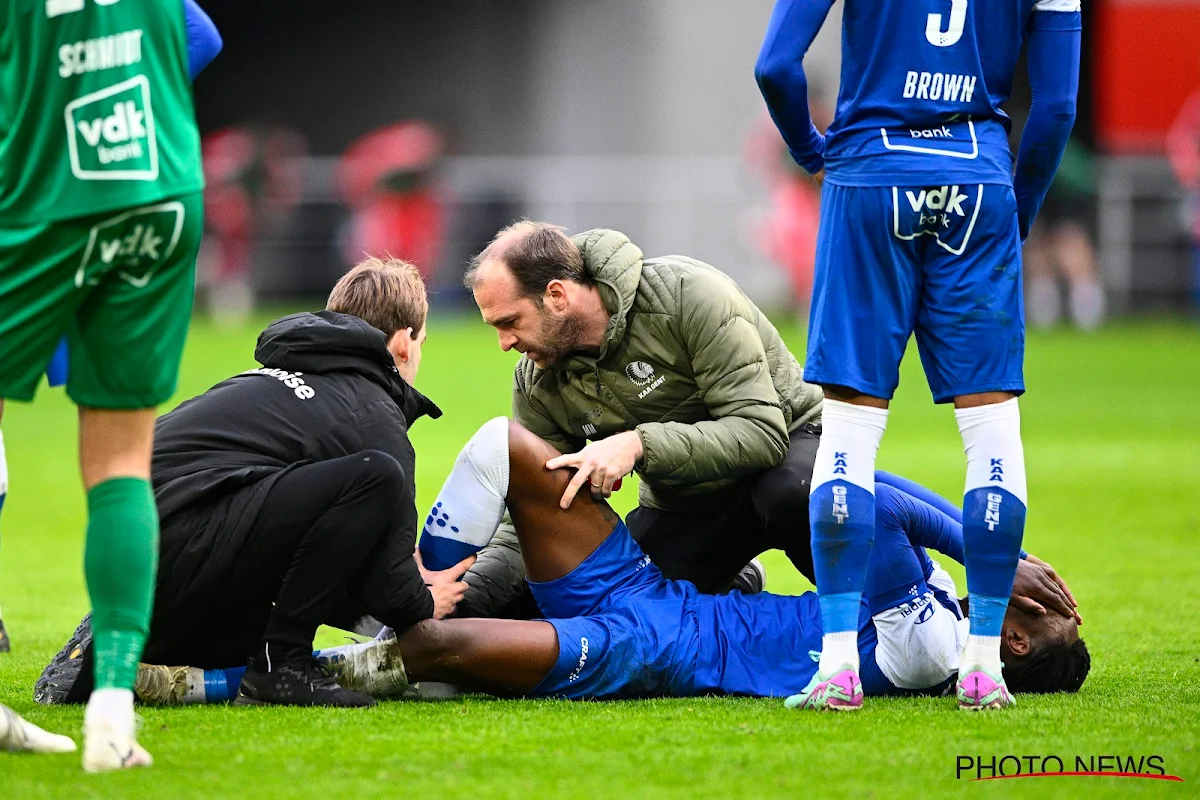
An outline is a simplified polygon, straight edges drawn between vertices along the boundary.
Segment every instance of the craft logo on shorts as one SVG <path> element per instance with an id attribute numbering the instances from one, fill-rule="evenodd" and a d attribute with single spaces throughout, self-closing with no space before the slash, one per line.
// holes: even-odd
<path id="1" fill-rule="evenodd" d="M 589 643 L 587 637 L 581 637 L 580 641 L 581 653 L 576 669 L 568 675 L 568 683 L 572 683 L 579 679 L 588 659 L 589 649 Z"/>
<path id="2" fill-rule="evenodd" d="M 139 75 L 114 85 L 73 100 L 65 107 L 65 120 L 68 131 L 68 146 L 73 175 L 82 180 L 155 180 L 158 176 L 158 156 L 149 82 L 145 75 Z"/>

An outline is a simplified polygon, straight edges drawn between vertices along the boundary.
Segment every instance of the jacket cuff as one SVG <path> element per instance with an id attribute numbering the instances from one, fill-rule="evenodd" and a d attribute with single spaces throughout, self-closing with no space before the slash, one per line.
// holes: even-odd
<path id="1" fill-rule="evenodd" d="M 642 454 L 635 462 L 634 468 L 638 473 L 642 473 L 646 470 L 646 465 L 650 462 L 652 449 L 646 433 L 644 425 L 637 425 L 634 430 L 638 436 L 642 446 Z"/>

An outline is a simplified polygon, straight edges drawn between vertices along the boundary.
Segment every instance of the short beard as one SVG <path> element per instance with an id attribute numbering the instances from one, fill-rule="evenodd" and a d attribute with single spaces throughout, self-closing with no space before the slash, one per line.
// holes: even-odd
<path id="1" fill-rule="evenodd" d="M 583 325 L 575 316 L 571 315 L 556 319 L 544 313 L 541 334 L 542 344 L 539 352 L 546 367 L 556 364 L 572 353 L 581 350 L 580 343 L 583 337 Z"/>

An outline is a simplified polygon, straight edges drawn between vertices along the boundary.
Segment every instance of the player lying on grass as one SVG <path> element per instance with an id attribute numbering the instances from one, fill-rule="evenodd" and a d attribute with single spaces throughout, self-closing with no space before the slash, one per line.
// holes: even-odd
<path id="1" fill-rule="evenodd" d="M 430 620 L 367 644 L 335 648 L 317 654 L 345 686 L 377 696 L 396 695 L 410 681 L 445 681 L 464 688 L 503 694 L 583 698 L 725 694 L 784 697 L 815 673 L 822 633 L 816 595 L 702 595 L 688 582 L 666 580 L 640 549 L 621 520 L 604 501 L 581 492 L 566 511 L 557 505 L 571 473 L 544 468 L 554 449 L 516 424 L 499 418 L 484 425 L 463 450 L 433 509 L 461 529 L 493 525 L 507 504 L 518 532 L 533 593 L 549 620 L 522 621 L 470 619 Z M 867 694 L 939 694 L 951 688 L 965 635 L 966 600 L 955 601 L 953 580 L 924 553 L 925 544 L 962 559 L 962 527 L 947 514 L 893 486 L 879 484 L 876 540 L 860 622 L 863 688 Z M 1005 676 L 1019 692 L 1077 691 L 1087 674 L 1090 659 L 1073 617 L 1057 612 L 1024 612 L 1012 607 L 1004 626 Z M 224 685 L 226 676 L 180 668 L 142 667 L 143 699 L 161 702 L 228 700 L 221 690 L 205 693 L 204 680 Z M 1039 563 L 1023 561 L 1013 593 L 1042 598 L 1055 607 L 1067 607 L 1052 572 Z M 851 697 L 831 706 L 854 708 Z"/>

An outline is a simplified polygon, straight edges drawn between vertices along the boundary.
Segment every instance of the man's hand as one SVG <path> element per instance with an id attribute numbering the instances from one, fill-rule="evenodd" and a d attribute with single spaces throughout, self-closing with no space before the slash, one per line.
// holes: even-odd
<path id="1" fill-rule="evenodd" d="M 433 597 L 435 606 L 433 619 L 444 619 L 452 613 L 465 594 L 468 584 L 460 579 L 476 560 L 476 556 L 470 556 L 451 567 L 441 571 L 433 571 L 425 569 L 419 551 L 414 551 L 414 557 L 418 565 L 422 579 Z"/>
<path id="2" fill-rule="evenodd" d="M 823 186 L 825 178 L 825 169 L 823 168 L 813 175 L 813 177 L 818 186 L 824 187 Z"/>
<path id="3" fill-rule="evenodd" d="M 643 452 L 641 440 L 636 431 L 626 431 L 589 444 L 578 452 L 559 456 L 548 461 L 545 467 L 550 470 L 574 467 L 577 471 L 568 485 L 560 501 L 560 508 L 567 509 L 584 483 L 588 482 L 595 497 L 607 498 L 613 493 L 615 483 L 631 472 Z"/>
<path id="4" fill-rule="evenodd" d="M 1070 604 L 1071 608 L 1067 616 L 1073 616 L 1078 624 L 1083 624 L 1083 621 L 1077 610 L 1078 604 L 1065 580 L 1059 575 L 1053 567 L 1039 558 L 1031 554 L 1027 554 L 1025 561 L 1033 564 L 1042 568 L 1048 577 L 1054 581 L 1066 597 Z"/>
<path id="5" fill-rule="evenodd" d="M 1082 625 L 1082 620 L 1076 609 L 1077 605 L 1066 584 L 1049 565 L 1033 556 L 1019 561 L 1013 586 L 1011 603 L 1017 608 L 1035 615 L 1045 615 L 1048 609 L 1067 617 L 1071 617 Z"/>

